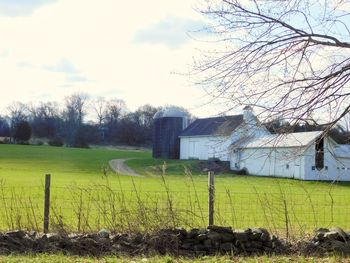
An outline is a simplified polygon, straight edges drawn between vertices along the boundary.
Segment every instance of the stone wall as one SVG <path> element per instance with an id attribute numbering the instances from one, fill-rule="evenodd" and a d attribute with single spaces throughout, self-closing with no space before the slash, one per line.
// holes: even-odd
<path id="1" fill-rule="evenodd" d="M 331 253 L 350 254 L 350 241 L 349 234 L 339 228 L 327 229 L 319 229 L 311 240 L 303 240 L 292 244 L 286 241 L 270 235 L 266 229 L 261 228 L 247 229 L 243 231 L 234 231 L 229 227 L 210 226 L 205 229 L 192 229 L 188 231 L 180 228 L 176 229 L 166 229 L 148 234 L 135 233 L 113 234 L 106 230 L 102 230 L 97 233 L 81 234 L 54 234 L 56 233 L 45 234 L 33 232 L 20 231 L 15 231 L 4 233 L 0 233 L 0 254 L 21 253 L 62 253 L 72 255 L 94 255 L 92 256 L 123 254 L 131 255 L 166 254 L 189 256 L 220 254 L 230 253 L 236 255 L 287 254 L 302 254 L 307 255 L 318 254 L 316 255 Z"/>

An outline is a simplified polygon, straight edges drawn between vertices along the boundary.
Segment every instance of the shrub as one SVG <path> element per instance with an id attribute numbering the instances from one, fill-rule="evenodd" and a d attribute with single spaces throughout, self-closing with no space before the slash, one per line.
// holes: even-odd
<path id="1" fill-rule="evenodd" d="M 44 142 L 40 140 L 39 140 L 35 142 L 36 143 L 34 144 L 39 146 L 44 145 Z"/>
<path id="2" fill-rule="evenodd" d="M 48 142 L 49 145 L 51 146 L 62 147 L 64 144 L 63 139 L 60 137 L 55 137 L 51 139 Z"/>
<path id="3" fill-rule="evenodd" d="M 30 124 L 26 121 L 20 121 L 20 122 L 16 124 L 15 129 L 14 140 L 15 138 L 16 143 L 25 144 L 29 142 L 27 141 L 31 138 L 32 132 L 32 130 Z"/>

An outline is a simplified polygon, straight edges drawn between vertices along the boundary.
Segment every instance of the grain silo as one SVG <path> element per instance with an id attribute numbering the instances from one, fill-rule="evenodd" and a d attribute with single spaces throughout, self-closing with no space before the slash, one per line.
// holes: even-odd
<path id="1" fill-rule="evenodd" d="M 157 112 L 154 116 L 153 144 L 152 156 L 155 158 L 179 159 L 180 146 L 180 142 L 179 135 L 188 125 L 188 114 L 180 108 L 174 107 L 167 107 Z"/>

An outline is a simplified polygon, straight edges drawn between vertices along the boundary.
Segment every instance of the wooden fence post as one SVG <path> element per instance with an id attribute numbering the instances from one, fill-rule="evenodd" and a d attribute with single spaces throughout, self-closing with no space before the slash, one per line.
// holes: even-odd
<path id="1" fill-rule="evenodd" d="M 214 173 L 213 171 L 209 171 L 208 174 L 208 213 L 209 211 L 208 218 L 208 225 L 213 225 L 214 223 L 214 208 L 215 190 L 215 178 Z"/>
<path id="2" fill-rule="evenodd" d="M 48 233 L 49 227 L 49 221 L 50 203 L 50 190 L 51 176 L 50 174 L 46 174 L 45 177 L 45 192 L 44 209 L 44 223 L 43 230 L 44 228 L 44 233 Z"/>

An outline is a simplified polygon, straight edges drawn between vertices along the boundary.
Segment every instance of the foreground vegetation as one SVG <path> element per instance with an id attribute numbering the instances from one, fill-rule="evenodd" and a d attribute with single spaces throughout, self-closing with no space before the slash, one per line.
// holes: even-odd
<path id="1" fill-rule="evenodd" d="M 102 228 L 106 228 L 116 231 L 141 231 L 152 230 L 162 227 L 192 227 L 205 226 L 207 222 L 207 176 L 196 169 L 196 161 L 160 160 L 152 159 L 149 152 L 139 151 L 120 151 L 100 149 L 77 149 L 40 146 L 0 145 L 0 229 L 24 228 L 41 230 L 42 224 L 44 174 L 48 173 L 52 174 L 51 191 L 51 229 L 58 231 L 68 230 L 79 231 L 92 231 Z M 321 226 L 325 227 L 337 225 L 346 229 L 350 227 L 348 219 L 350 212 L 350 206 L 347 201 L 350 197 L 349 183 L 310 182 L 273 178 L 267 178 L 229 174 L 221 174 L 216 177 L 215 223 L 240 228 L 259 226 L 265 227 L 274 233 L 290 236 L 294 235 L 298 236 Z M 126 162 L 144 177 L 134 177 L 117 175 L 108 168 L 108 161 L 115 158 L 131 159 Z"/>
<path id="2" fill-rule="evenodd" d="M 153 263 L 175 263 L 198 262 L 216 263 L 243 262 L 259 263 L 262 262 L 306 262 L 304 263 L 313 262 L 325 262 L 329 263 L 344 262 L 349 262 L 349 258 L 337 256 L 332 256 L 324 258 L 308 257 L 303 257 L 299 256 L 295 257 L 277 256 L 269 257 L 265 256 L 255 257 L 242 257 L 220 256 L 210 256 L 195 258 L 176 258 L 169 256 L 140 257 L 105 257 L 101 258 L 83 257 L 74 256 L 56 255 L 47 255 L 31 255 L 21 256 L 17 255 L 9 256 L 0 256 L 0 262 L 8 263 L 17 262 L 15 263 L 24 262 L 32 263 L 43 262 L 48 262 L 57 263 L 62 262 L 73 263 L 107 263 L 111 262 L 140 263 L 144 263 L 148 262 Z"/>

